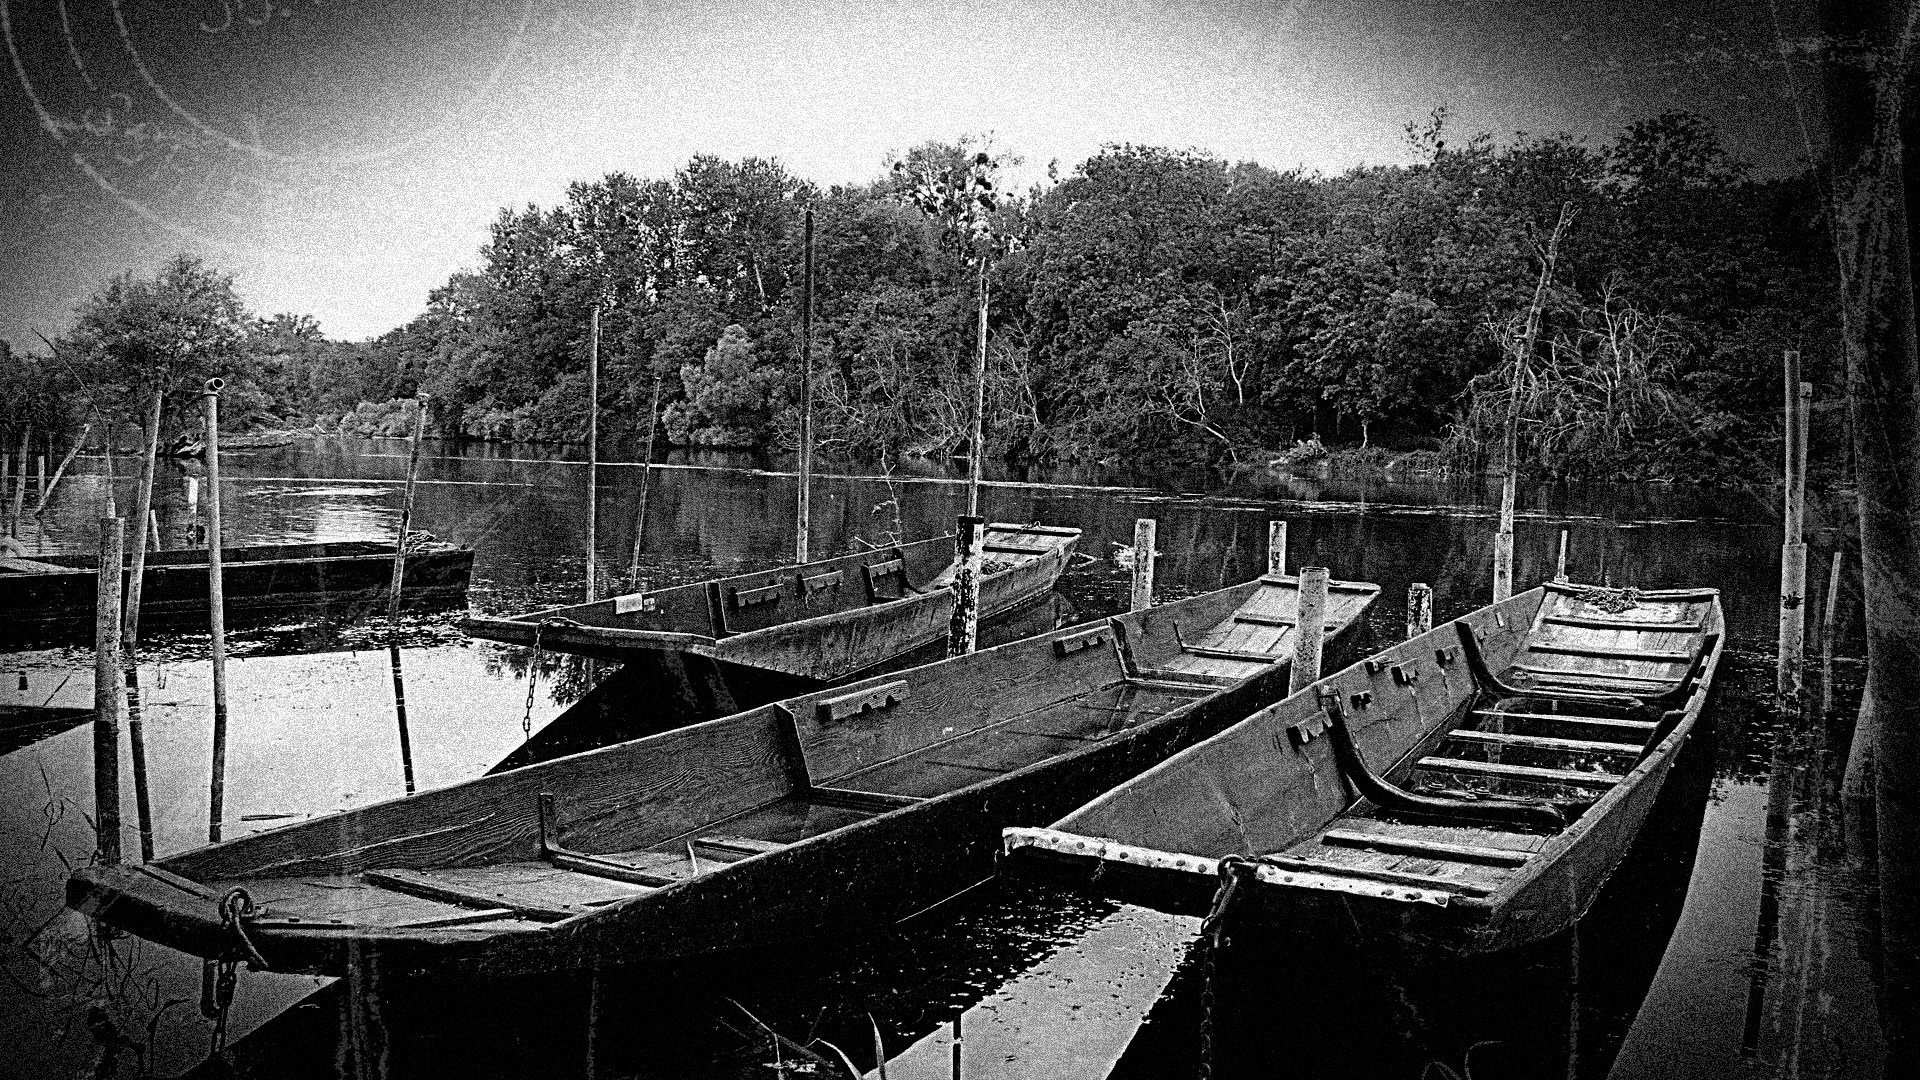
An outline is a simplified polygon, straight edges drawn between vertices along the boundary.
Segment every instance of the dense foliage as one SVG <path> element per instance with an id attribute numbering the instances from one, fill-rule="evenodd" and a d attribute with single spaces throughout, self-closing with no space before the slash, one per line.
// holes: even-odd
<path id="1" fill-rule="evenodd" d="M 1754 180 L 1699 119 L 1675 113 L 1636 123 L 1598 150 L 1561 137 L 1453 138 L 1442 111 L 1409 132 L 1417 163 L 1321 176 L 1224 161 L 1201 151 L 1111 145 L 1064 177 L 1017 196 L 995 192 L 991 230 L 1007 239 L 986 258 L 991 318 L 987 451 L 1035 460 L 1237 459 L 1302 439 L 1434 447 L 1473 461 L 1491 444 L 1518 394 L 1524 456 L 1549 474 L 1734 476 L 1776 456 L 1779 350 L 1798 347 L 1827 393 L 1840 381 L 1829 254 L 1811 177 Z M 303 317 L 248 318 L 218 296 L 223 278 L 186 259 L 151 280 L 116 278 L 57 343 L 64 361 L 97 386 L 129 387 L 158 369 L 177 382 L 218 367 L 240 386 L 232 411 L 260 421 L 312 418 L 367 434 L 392 428 L 406 411 L 394 401 L 424 391 L 442 435 L 574 441 L 585 431 L 591 312 L 600 307 L 602 431 L 644 433 L 657 381 L 663 438 L 682 445 L 791 446 L 797 384 L 802 209 L 816 210 L 815 356 L 822 440 L 853 455 L 951 451 L 966 435 L 980 263 L 926 198 L 929 177 L 973 175 L 1005 162 L 967 141 L 916 148 L 873 183 L 820 190 L 771 161 L 696 158 L 667 180 L 616 175 L 571 185 L 561 205 L 501 211 L 475 269 L 454 274 L 412 322 L 363 344 L 329 342 Z M 1511 328 L 1533 296 L 1543 238 L 1565 206 L 1573 209 L 1534 350 L 1516 361 Z M 133 325 L 173 327 L 190 314 L 216 330 L 149 341 Z M 8 397 L 9 423 L 51 406 Z M 0 381 L 16 368 L 53 362 L 0 356 Z M 175 293 L 182 311 L 153 309 L 153 297 Z"/>

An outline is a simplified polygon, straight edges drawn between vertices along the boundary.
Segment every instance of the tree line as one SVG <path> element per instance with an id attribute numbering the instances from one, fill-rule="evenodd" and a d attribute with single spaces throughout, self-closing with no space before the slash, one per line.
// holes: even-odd
<path id="1" fill-rule="evenodd" d="M 1698 116 L 1674 113 L 1634 122 L 1597 149 L 1563 136 L 1457 137 L 1439 110 L 1407 132 L 1414 162 L 1324 175 L 1227 161 L 1200 150 L 1116 145 L 1024 192 L 997 192 L 992 230 L 1009 241 L 990 263 L 985 449 L 990 456 L 1041 462 L 1250 459 L 1310 441 L 1438 450 L 1447 461 L 1475 464 L 1517 407 L 1523 460 L 1546 475 L 1704 479 L 1741 476 L 1778 455 L 1780 350 L 1798 347 L 1815 381 L 1837 389 L 1841 364 L 1829 234 L 1813 175 L 1757 178 Z M 696 157 L 671 177 L 645 180 L 619 173 L 571 185 L 558 205 L 502 209 L 474 268 L 453 274 L 409 323 L 364 343 L 331 342 L 304 316 L 252 317 L 231 300 L 231 280 L 185 256 L 149 279 L 123 275 L 90 300 L 45 356 L 4 357 L 0 380 L 87 382 L 95 399 L 117 400 L 155 378 L 192 379 L 219 368 L 235 386 L 226 413 L 262 424 L 313 420 L 357 434 L 402 434 L 415 393 L 429 393 L 431 427 L 442 436 L 571 442 L 585 435 L 591 315 L 598 306 L 602 432 L 643 437 L 656 416 L 662 444 L 778 449 L 792 447 L 796 425 L 802 212 L 815 212 L 817 433 L 824 449 L 855 457 L 963 451 L 968 430 L 978 297 L 976 273 L 911 197 L 915 181 L 1015 164 L 978 139 L 916 147 L 870 183 L 819 188 L 771 160 Z M 1539 277 L 1545 235 L 1571 210 L 1531 354 L 1510 347 Z M 7 423 L 61 406 L 11 394 Z M 180 327 L 200 316 L 216 330 L 183 336 Z"/>

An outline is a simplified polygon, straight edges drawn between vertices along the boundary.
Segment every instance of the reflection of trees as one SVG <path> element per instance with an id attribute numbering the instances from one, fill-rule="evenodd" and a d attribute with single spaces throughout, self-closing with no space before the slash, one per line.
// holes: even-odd
<path id="1" fill-rule="evenodd" d="M 548 698 L 553 704 L 564 707 L 578 701 L 608 671 L 618 666 L 610 662 L 581 656 L 485 641 L 482 645 L 483 666 L 487 674 L 497 677 L 508 673 L 517 681 L 526 680 L 530 671 L 535 672 L 540 683 L 545 686 Z"/>

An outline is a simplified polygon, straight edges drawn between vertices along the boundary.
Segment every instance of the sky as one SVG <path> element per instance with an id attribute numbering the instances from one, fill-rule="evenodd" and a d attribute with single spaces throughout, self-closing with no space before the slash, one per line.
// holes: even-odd
<path id="1" fill-rule="evenodd" d="M 981 133 L 1025 159 L 1026 180 L 1040 181 L 1053 161 L 1063 175 L 1109 142 L 1202 148 L 1230 160 L 1324 171 L 1409 160 L 1402 129 L 1443 104 L 1459 131 L 1569 133 L 1598 146 L 1630 120 L 1680 108 L 1708 116 L 1738 153 L 1770 172 L 1797 168 L 1808 156 L 1792 98 L 1807 76 L 1784 63 L 1773 0 L 1257 0 L 789 3 L 759 0 L 648 3 L 632 0 L 0 0 L 0 338 L 26 348 L 65 329 L 76 306 L 117 272 L 150 272 L 171 254 L 187 250 L 232 273 L 254 311 L 311 314 L 331 338 L 369 338 L 410 320 L 453 271 L 472 266 L 501 207 L 560 202 L 568 183 L 614 172 L 666 177 L 695 154 L 770 157 L 818 184 L 861 182 L 880 176 L 888 156 L 924 142 Z"/>

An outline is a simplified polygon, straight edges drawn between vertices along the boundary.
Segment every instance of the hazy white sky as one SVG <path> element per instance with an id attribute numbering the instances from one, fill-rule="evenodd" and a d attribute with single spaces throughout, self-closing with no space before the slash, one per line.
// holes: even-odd
<path id="1" fill-rule="evenodd" d="M 1629 118 L 1684 107 L 1712 115 L 1748 155 L 1771 162 L 1799 156 L 1765 0 L 1510 2 L 1459 0 L 976 2 L 777 3 L 772 0 L 642 3 L 631 0 L 426 0 L 378 4 L 317 0 L 68 0 L 1 4 L 0 118 L 6 149 L 0 171 L 0 335 L 21 345 L 64 326 L 74 305 L 112 273 L 190 249 L 235 272 L 256 310 L 309 312 L 332 337 L 364 338 L 406 321 L 451 271 L 474 264 L 488 223 L 503 205 L 558 202 L 568 182 L 615 170 L 660 177 L 697 153 L 773 157 L 821 184 L 875 177 L 887 155 L 926 140 L 990 131 L 1039 178 L 1056 158 L 1064 172 L 1108 142 L 1202 147 L 1230 159 L 1337 171 L 1360 163 L 1404 161 L 1401 128 L 1444 102 L 1464 129 L 1567 131 L 1599 141 Z"/>

